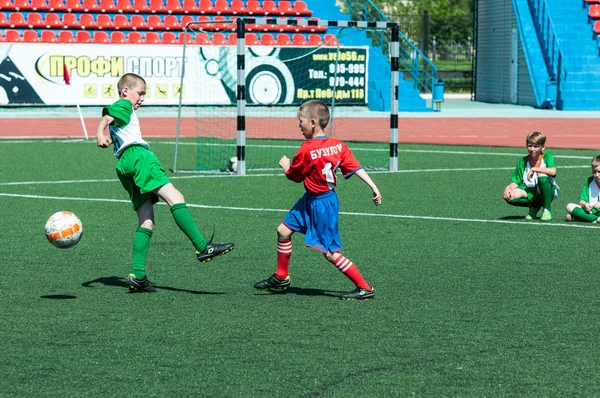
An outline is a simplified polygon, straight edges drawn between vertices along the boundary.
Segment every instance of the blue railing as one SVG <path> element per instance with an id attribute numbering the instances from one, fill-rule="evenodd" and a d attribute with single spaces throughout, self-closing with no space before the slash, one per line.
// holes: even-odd
<path id="1" fill-rule="evenodd" d="M 554 26 L 545 0 L 527 0 L 531 13 L 546 65 L 551 78 L 556 82 L 557 95 L 556 96 L 556 109 L 562 109 L 562 92 L 566 86 L 567 72 L 563 60 L 563 53 L 560 47 Z"/>
<path id="2" fill-rule="evenodd" d="M 401 32 L 399 32 L 400 40 L 400 49 L 399 53 L 400 63 L 399 68 L 401 72 L 408 72 L 412 77 L 416 88 L 423 92 L 433 93 L 436 68 L 432 62 Z M 347 0 L 348 12 L 353 20 L 380 21 L 387 21 L 391 22 L 371 0 Z M 374 31 L 371 35 L 375 45 L 381 45 L 384 54 L 389 54 L 389 47 L 390 41 L 389 37 L 379 31 Z"/>

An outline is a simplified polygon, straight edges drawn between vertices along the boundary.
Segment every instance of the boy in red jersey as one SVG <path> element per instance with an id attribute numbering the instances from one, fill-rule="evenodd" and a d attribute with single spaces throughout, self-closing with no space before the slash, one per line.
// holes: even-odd
<path id="1" fill-rule="evenodd" d="M 336 172 L 338 167 L 346 179 L 355 174 L 371 188 L 373 201 L 376 206 L 381 205 L 381 195 L 377 187 L 356 159 L 348 147 L 341 141 L 327 136 L 324 130 L 329 123 L 330 113 L 326 104 L 317 100 L 311 100 L 301 105 L 298 111 L 299 126 L 306 141 L 302 145 L 291 161 L 284 155 L 279 162 L 287 178 L 295 182 L 303 182 L 306 192 L 288 213 L 278 228 L 277 269 L 275 273 L 265 280 L 257 282 L 253 287 L 263 290 L 284 290 L 291 284 L 288 271 L 292 248 L 291 236 L 296 232 L 304 234 L 306 246 L 313 248 L 323 253 L 325 258 L 333 264 L 356 285 L 356 289 L 339 297 L 343 299 L 372 299 L 375 291 L 364 279 L 354 264 L 340 253 L 342 247 L 338 227 L 339 200 L 334 190 L 336 183 Z"/>

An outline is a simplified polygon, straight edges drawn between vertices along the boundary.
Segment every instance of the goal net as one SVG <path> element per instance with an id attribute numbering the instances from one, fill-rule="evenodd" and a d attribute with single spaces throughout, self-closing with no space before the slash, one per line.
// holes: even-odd
<path id="1" fill-rule="evenodd" d="M 278 161 L 284 155 L 291 158 L 303 140 L 298 124 L 297 109 L 300 104 L 311 99 L 321 100 L 330 107 L 331 120 L 326 133 L 347 143 L 363 167 L 368 169 L 397 170 L 398 76 L 398 24 L 385 22 L 364 22 L 271 18 L 241 18 L 236 20 L 193 22 L 186 27 L 187 39 L 183 45 L 184 67 L 182 73 L 173 172 L 236 173 L 240 175 L 255 171 L 278 170 Z M 377 33 L 375 42 L 385 43 L 389 54 L 372 45 L 373 33 Z"/>

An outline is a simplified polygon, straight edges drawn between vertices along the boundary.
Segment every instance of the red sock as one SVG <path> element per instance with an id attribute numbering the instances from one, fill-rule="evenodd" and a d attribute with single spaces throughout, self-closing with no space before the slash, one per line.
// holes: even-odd
<path id="1" fill-rule="evenodd" d="M 366 282 L 357 268 L 350 260 L 346 258 L 341 254 L 334 262 L 335 266 L 358 287 L 367 289 L 368 290 L 372 290 L 370 285 Z"/>
<path id="2" fill-rule="evenodd" d="M 278 240 L 277 251 L 277 270 L 275 274 L 278 279 L 283 280 L 288 276 L 289 272 L 289 264 L 292 253 L 292 243 L 291 239 L 286 239 L 284 240 Z"/>

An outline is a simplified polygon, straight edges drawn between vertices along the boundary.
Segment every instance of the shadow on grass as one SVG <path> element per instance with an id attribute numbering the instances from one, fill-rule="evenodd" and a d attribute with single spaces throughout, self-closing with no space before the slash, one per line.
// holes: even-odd
<path id="1" fill-rule="evenodd" d="M 77 297 L 78 296 L 68 295 L 62 295 L 56 294 L 58 295 L 46 295 L 40 296 L 40 298 L 45 299 L 63 300 L 72 299 L 76 299 Z"/>
<path id="2" fill-rule="evenodd" d="M 505 216 L 498 218 L 501 220 L 526 220 L 524 216 Z"/>
<path id="3" fill-rule="evenodd" d="M 291 287 L 283 291 L 273 290 L 265 290 L 260 293 L 256 293 L 255 295 L 273 295 L 294 294 L 302 296 L 321 296 L 338 297 L 342 294 L 347 292 L 329 291 L 320 289 L 306 288 Z"/>
<path id="4" fill-rule="evenodd" d="M 82 283 L 82 287 L 92 288 L 96 288 L 95 284 L 101 284 L 107 286 L 113 286 L 122 287 L 128 289 L 129 287 L 124 278 L 115 276 L 108 277 L 102 277 L 89 281 Z M 154 284 L 153 285 L 156 289 L 173 291 L 178 292 L 182 292 L 192 294 L 199 294 L 216 295 L 227 294 L 222 292 L 210 292 L 193 290 L 183 289 L 166 286 L 162 286 Z M 129 293 L 129 290 L 126 291 Z"/>

